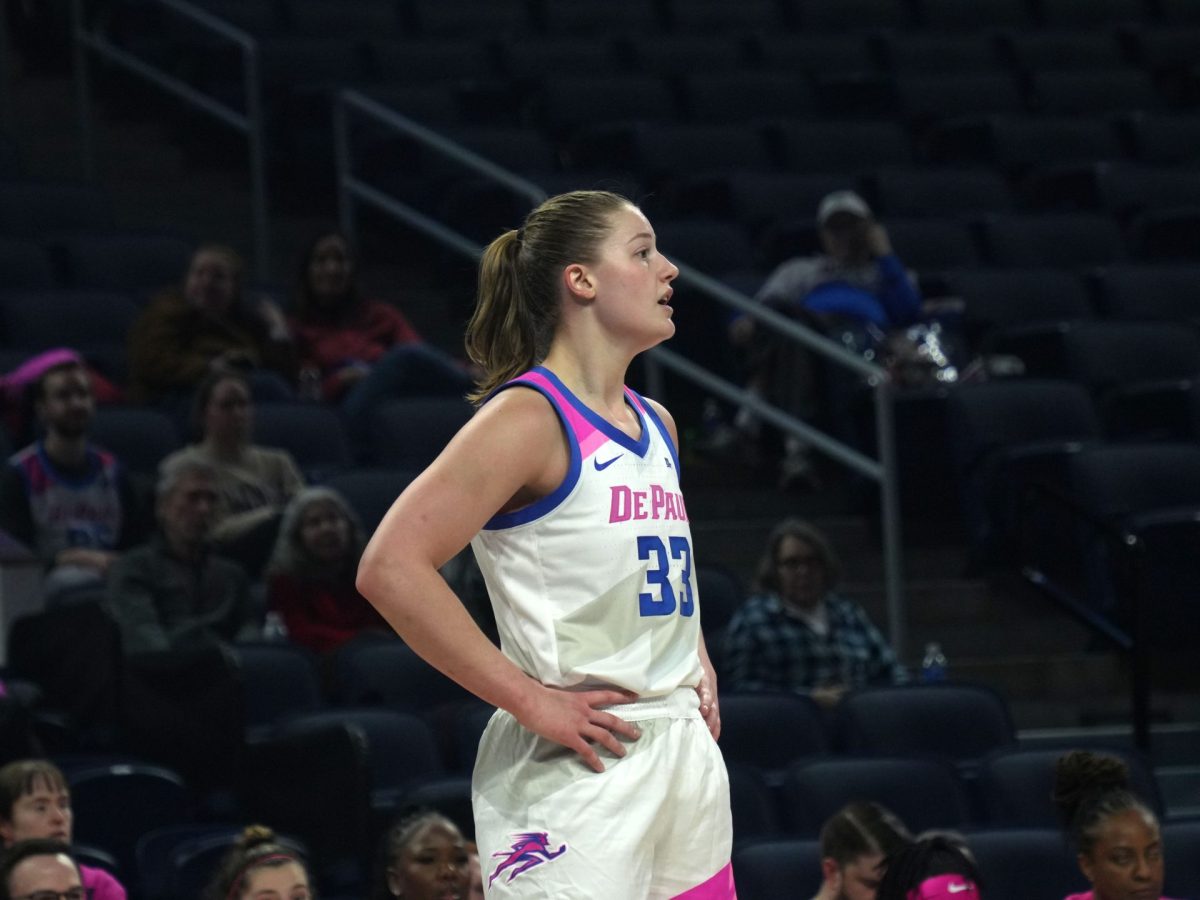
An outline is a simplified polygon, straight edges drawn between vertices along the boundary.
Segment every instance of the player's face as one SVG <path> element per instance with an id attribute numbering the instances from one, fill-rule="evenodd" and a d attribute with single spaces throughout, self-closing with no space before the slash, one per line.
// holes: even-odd
<path id="1" fill-rule="evenodd" d="M 464 840 L 456 828 L 447 827 L 444 822 L 431 822 L 419 831 L 400 852 L 399 856 L 388 869 L 389 887 L 393 895 L 402 896 L 407 900 L 465 900 L 469 887 L 469 859 Z"/>
<path id="2" fill-rule="evenodd" d="M 882 877 L 881 865 L 884 857 L 880 854 L 864 854 L 841 868 L 841 889 L 838 900 L 875 900 L 878 887 Z"/>
<path id="3" fill-rule="evenodd" d="M 1164 877 L 1164 865 L 1160 832 L 1156 821 L 1141 810 L 1129 809 L 1112 815 L 1101 824 L 1090 854 L 1080 854 L 1079 863 L 1084 873 L 1092 883 L 1096 900 L 1157 900 L 1161 895 Z"/>
<path id="4" fill-rule="evenodd" d="M 597 314 L 613 333 L 633 340 L 640 351 L 674 335 L 673 311 L 669 303 L 672 293 L 671 283 L 678 274 L 678 268 L 658 250 L 654 232 L 648 220 L 640 210 L 630 204 L 613 215 L 612 230 L 599 249 L 597 260 L 590 268 L 595 279 Z"/>

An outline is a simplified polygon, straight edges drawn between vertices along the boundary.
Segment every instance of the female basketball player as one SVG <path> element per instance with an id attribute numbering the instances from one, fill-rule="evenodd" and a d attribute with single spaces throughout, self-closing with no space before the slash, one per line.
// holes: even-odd
<path id="1" fill-rule="evenodd" d="M 429 662 L 498 709 L 482 738 L 473 780 L 474 815 L 487 895 L 502 897 L 726 898 L 735 896 L 729 863 L 731 835 L 727 776 L 715 740 L 720 729 L 715 677 L 699 629 L 699 601 L 686 508 L 679 490 L 677 438 L 668 412 L 623 386 L 634 356 L 672 336 L 671 283 L 679 270 L 658 251 L 651 225 L 636 205 L 612 193 L 585 191 L 555 196 L 530 213 L 521 229 L 504 233 L 488 247 L 481 261 L 477 305 L 467 335 L 468 352 L 485 374 L 474 397 L 481 409 L 394 504 L 364 552 L 357 585 L 407 642 Z M 488 642 L 436 570 L 470 541 L 480 563 L 495 610 L 503 651 Z"/>

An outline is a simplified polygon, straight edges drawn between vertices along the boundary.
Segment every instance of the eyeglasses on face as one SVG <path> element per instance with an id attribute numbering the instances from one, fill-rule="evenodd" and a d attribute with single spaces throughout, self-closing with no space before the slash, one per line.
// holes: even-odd
<path id="1" fill-rule="evenodd" d="M 77 887 L 63 892 L 48 890 L 37 891 L 12 898 L 12 900 L 92 900 L 94 891 L 90 888 Z"/>

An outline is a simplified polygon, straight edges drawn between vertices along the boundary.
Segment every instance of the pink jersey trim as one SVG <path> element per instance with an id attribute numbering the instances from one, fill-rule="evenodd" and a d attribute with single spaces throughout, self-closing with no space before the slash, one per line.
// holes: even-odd
<path id="1" fill-rule="evenodd" d="M 585 460 L 609 439 L 592 425 L 551 381 L 539 373 L 531 371 L 517 377 L 515 381 L 528 381 L 536 384 L 555 398 L 564 417 L 572 430 L 580 449 L 581 457 Z"/>
<path id="2" fill-rule="evenodd" d="M 736 891 L 731 862 L 705 882 L 676 896 L 673 900 L 736 900 Z"/>

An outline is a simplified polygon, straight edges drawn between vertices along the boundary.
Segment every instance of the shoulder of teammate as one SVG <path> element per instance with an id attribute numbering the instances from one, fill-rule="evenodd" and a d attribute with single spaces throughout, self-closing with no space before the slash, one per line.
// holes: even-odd
<path id="1" fill-rule="evenodd" d="M 654 411 L 663 423 L 669 434 L 677 452 L 679 449 L 679 441 L 677 428 L 674 419 L 666 408 L 660 403 L 648 397 L 642 397 L 646 402 Z"/>

